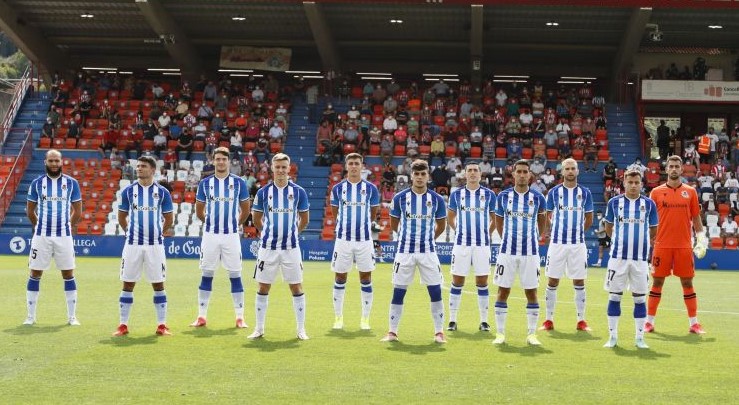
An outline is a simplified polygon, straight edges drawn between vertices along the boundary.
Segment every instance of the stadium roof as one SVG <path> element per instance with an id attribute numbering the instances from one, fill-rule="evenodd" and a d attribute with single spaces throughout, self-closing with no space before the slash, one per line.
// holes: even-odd
<path id="1" fill-rule="evenodd" d="M 186 73 L 193 74 L 217 69 L 222 45 L 235 45 L 291 48 L 293 70 L 330 70 L 395 72 L 470 73 L 473 60 L 479 59 L 485 72 L 505 74 L 559 75 L 608 77 L 627 67 L 640 47 L 648 47 L 651 52 L 662 47 L 674 53 L 686 48 L 728 52 L 736 49 L 739 36 L 739 0 L 649 1 L 615 1 L 573 0 L 566 2 L 523 0 L 473 1 L 451 0 L 363 1 L 247 1 L 225 0 L 192 1 L 184 0 L 96 0 L 70 1 L 36 0 L 0 0 L 0 28 L 8 34 L 32 61 L 51 70 L 77 69 L 83 66 L 115 67 L 119 69 L 180 67 Z M 651 41 L 650 34 L 656 28 L 664 34 L 661 42 Z"/>

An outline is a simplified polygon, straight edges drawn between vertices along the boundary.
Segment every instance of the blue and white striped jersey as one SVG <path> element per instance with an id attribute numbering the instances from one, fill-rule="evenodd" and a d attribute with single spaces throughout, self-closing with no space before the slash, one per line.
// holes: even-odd
<path id="1" fill-rule="evenodd" d="M 538 214 L 544 210 L 546 202 L 544 197 L 539 191 L 529 189 L 526 193 L 519 193 L 512 187 L 501 192 L 497 198 L 496 215 L 503 220 L 502 244 L 499 253 L 523 256 L 538 255 L 539 232 L 538 227 Z"/>
<path id="2" fill-rule="evenodd" d="M 571 189 L 559 184 L 550 190 L 546 197 L 546 210 L 552 213 L 551 222 L 552 229 L 551 234 L 551 243 L 564 244 L 577 244 L 585 242 L 584 230 L 585 214 L 594 212 L 592 194 L 588 188 L 578 185 Z"/>
<path id="3" fill-rule="evenodd" d="M 163 214 L 173 212 L 173 206 L 171 196 L 168 190 L 156 182 L 148 186 L 143 186 L 137 181 L 124 188 L 122 193 L 119 211 L 129 212 L 128 221 L 128 228 L 126 232 L 126 243 L 130 245 L 158 245 L 163 243 Z"/>
<path id="4" fill-rule="evenodd" d="M 366 241 L 371 240 L 371 231 L 370 226 L 374 218 L 371 217 L 371 208 L 379 206 L 380 202 L 379 191 L 375 185 L 365 180 L 362 180 L 355 184 L 346 179 L 332 187 L 331 193 L 331 205 L 338 208 L 338 212 L 336 220 L 336 238 L 348 241 Z"/>
<path id="5" fill-rule="evenodd" d="M 54 179 L 47 175 L 43 175 L 33 180 L 28 191 L 27 200 L 38 204 L 36 209 L 38 218 L 34 231 L 34 235 L 53 236 L 72 236 L 70 221 L 72 203 L 81 201 L 81 192 L 77 180 L 62 173 L 58 178 Z"/>
<path id="6" fill-rule="evenodd" d="M 457 189 L 450 195 L 448 210 L 456 212 L 456 240 L 455 244 L 465 246 L 490 246 L 491 242 L 490 237 L 490 225 L 491 223 L 490 214 L 495 212 L 496 200 L 495 192 L 481 186 L 474 190 L 470 190 L 465 187 Z"/>
<path id="7" fill-rule="evenodd" d="M 658 225 L 658 216 L 655 202 L 648 197 L 642 196 L 635 200 L 630 199 L 624 194 L 609 199 L 606 210 L 605 220 L 614 226 L 612 235 L 611 258 L 646 261 L 649 259 L 650 239 L 650 228 Z"/>
<path id="8" fill-rule="evenodd" d="M 305 212 L 309 210 L 309 203 L 306 191 L 298 185 L 289 181 L 287 185 L 282 188 L 278 187 L 272 182 L 259 189 L 254 200 L 252 210 L 264 213 L 260 247 L 272 250 L 284 250 L 298 247 L 298 212 Z"/>
<path id="9" fill-rule="evenodd" d="M 446 218 L 446 204 L 441 196 L 432 190 L 428 190 L 423 194 L 417 194 L 409 188 L 398 193 L 393 197 L 390 215 L 399 219 L 398 236 L 398 246 L 397 253 L 422 253 L 435 252 L 435 220 Z"/>
<path id="10" fill-rule="evenodd" d="M 241 178 L 232 174 L 230 174 L 224 178 L 219 178 L 214 175 L 208 176 L 199 182 L 196 195 L 196 200 L 205 204 L 205 214 L 204 231 L 208 233 L 219 234 L 227 234 L 238 233 L 239 227 L 238 221 L 240 210 L 240 203 L 250 198 L 245 181 Z"/>

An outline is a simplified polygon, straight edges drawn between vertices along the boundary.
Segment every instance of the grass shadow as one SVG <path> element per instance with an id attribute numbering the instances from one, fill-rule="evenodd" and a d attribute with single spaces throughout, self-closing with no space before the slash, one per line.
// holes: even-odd
<path id="1" fill-rule="evenodd" d="M 252 340 L 247 340 L 242 346 L 247 349 L 258 350 L 262 352 L 273 352 L 286 349 L 295 349 L 301 346 L 299 344 L 300 341 L 296 338 L 284 340 L 270 340 L 264 337 Z"/>
<path id="2" fill-rule="evenodd" d="M 133 337 L 129 335 L 118 337 L 112 337 L 105 339 L 99 341 L 99 343 L 118 347 L 127 347 L 143 345 L 148 345 L 156 343 L 160 337 L 156 335 L 152 335 L 140 337 Z M 164 340 L 170 337 L 162 337 Z"/>
<path id="3" fill-rule="evenodd" d="M 439 353 L 447 351 L 443 344 L 440 344 L 433 342 L 426 344 L 420 344 L 416 345 L 406 344 L 400 341 L 395 342 L 391 342 L 383 343 L 388 345 L 387 350 L 398 352 L 401 352 L 413 355 L 425 355 L 429 353 Z"/>
<path id="4" fill-rule="evenodd" d="M 22 336 L 27 335 L 54 333 L 60 332 L 63 329 L 71 326 L 64 324 L 62 325 L 45 326 L 31 325 L 19 325 L 15 327 L 3 330 L 5 332 L 14 335 Z"/>
<path id="5" fill-rule="evenodd" d="M 185 335 L 191 336 L 197 338 L 208 338 L 216 336 L 237 336 L 240 329 L 234 328 L 214 329 L 203 327 L 199 328 L 192 328 L 181 333 Z"/>
<path id="6" fill-rule="evenodd" d="M 716 342 L 716 338 L 714 337 L 707 338 L 702 335 L 694 334 L 677 335 L 669 334 L 661 332 L 654 332 L 649 334 L 649 337 L 654 340 L 671 341 L 675 341 L 693 345 L 695 344 L 708 343 L 712 343 Z"/>
<path id="7" fill-rule="evenodd" d="M 614 354 L 621 357 L 631 357 L 638 358 L 642 360 L 657 360 L 661 358 L 668 358 L 673 357 L 669 354 L 657 352 L 652 349 L 639 349 L 635 348 L 627 350 L 625 347 L 617 346 L 611 350 L 613 350 Z"/>
<path id="8" fill-rule="evenodd" d="M 567 340 L 575 342 L 583 342 L 588 341 L 603 340 L 601 338 L 594 336 L 590 333 L 583 331 L 577 331 L 570 333 L 566 333 L 555 330 L 545 332 L 544 336 L 547 336 L 552 339 L 556 339 Z"/>
<path id="9" fill-rule="evenodd" d="M 517 354 L 523 357 L 531 357 L 549 354 L 554 352 L 542 346 L 533 346 L 529 345 L 521 346 L 512 346 L 506 343 L 501 345 L 493 345 L 502 353 L 506 353 Z"/>
<path id="10" fill-rule="evenodd" d="M 447 332 L 447 337 L 451 339 L 462 339 L 472 341 L 479 341 L 492 340 L 495 336 L 495 334 L 488 331 L 467 332 L 458 330 L 454 331 Z"/>
<path id="11" fill-rule="evenodd" d="M 371 330 L 361 330 L 349 331 L 343 330 L 331 329 L 323 336 L 349 340 L 355 339 L 357 338 L 376 337 L 376 334 Z"/>

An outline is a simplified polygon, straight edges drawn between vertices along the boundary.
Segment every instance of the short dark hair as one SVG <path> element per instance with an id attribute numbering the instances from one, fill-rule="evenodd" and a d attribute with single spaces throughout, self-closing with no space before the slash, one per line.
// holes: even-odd
<path id="1" fill-rule="evenodd" d="M 363 163 L 363 157 L 361 154 L 354 152 L 352 152 L 345 156 L 345 161 L 351 160 L 354 159 L 359 159 L 361 163 L 362 161 Z"/>
<path id="2" fill-rule="evenodd" d="M 419 159 L 414 161 L 411 165 L 411 171 L 413 172 L 428 171 L 429 167 L 428 162 L 424 160 Z"/>
<path id="3" fill-rule="evenodd" d="M 226 158 L 230 158 L 230 151 L 228 148 L 224 147 L 219 147 L 215 149 L 214 148 L 213 156 L 215 157 L 216 154 L 218 154 L 228 157 Z"/>
<path id="4" fill-rule="evenodd" d="M 149 156 L 140 156 L 137 161 L 146 163 L 149 165 L 153 168 L 155 168 L 157 167 L 157 163 L 155 159 L 153 157 Z"/>
<path id="5" fill-rule="evenodd" d="M 641 181 L 642 176 L 641 172 L 639 170 L 635 169 L 628 169 L 624 174 L 624 179 L 626 179 L 628 177 L 633 177 L 638 176 Z"/>
<path id="6" fill-rule="evenodd" d="M 529 160 L 523 159 L 518 159 L 513 165 L 514 168 L 519 165 L 523 165 L 527 167 L 528 168 L 530 168 L 530 164 Z"/>

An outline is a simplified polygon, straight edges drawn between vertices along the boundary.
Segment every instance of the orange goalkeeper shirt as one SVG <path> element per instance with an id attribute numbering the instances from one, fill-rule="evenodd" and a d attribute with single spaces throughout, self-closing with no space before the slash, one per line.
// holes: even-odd
<path id="1" fill-rule="evenodd" d="M 700 214 L 700 207 L 696 191 L 693 187 L 682 184 L 676 188 L 670 187 L 666 184 L 654 188 L 649 196 L 656 204 L 659 221 L 659 225 L 655 241 L 654 248 L 692 248 L 692 234 L 693 218 Z"/>

